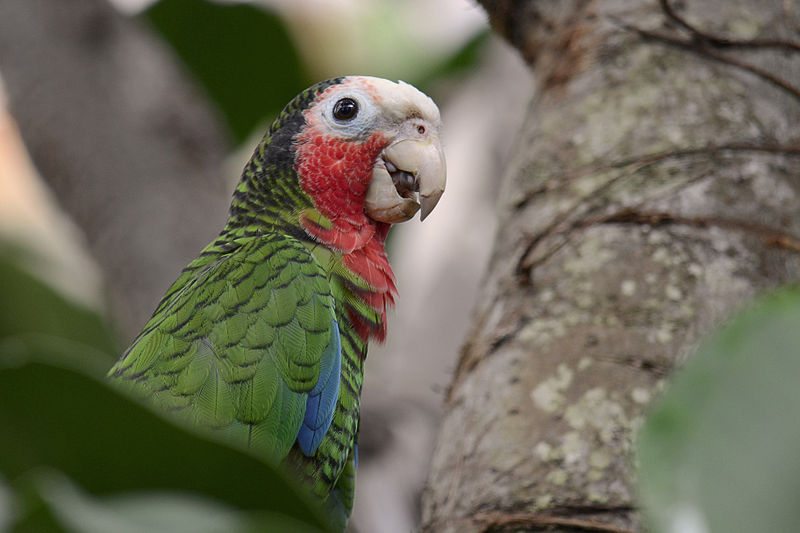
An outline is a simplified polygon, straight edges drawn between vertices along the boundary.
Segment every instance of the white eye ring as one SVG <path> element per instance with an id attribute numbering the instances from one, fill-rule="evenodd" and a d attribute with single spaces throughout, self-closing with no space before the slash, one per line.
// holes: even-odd
<path id="1" fill-rule="evenodd" d="M 330 131 L 338 136 L 348 139 L 357 139 L 362 137 L 374 128 L 380 111 L 369 96 L 357 88 L 348 87 L 331 95 L 316 114 L 321 121 Z M 339 109 L 346 102 L 352 102 L 355 113 L 349 118 L 344 114 L 341 118 L 337 117 Z"/>

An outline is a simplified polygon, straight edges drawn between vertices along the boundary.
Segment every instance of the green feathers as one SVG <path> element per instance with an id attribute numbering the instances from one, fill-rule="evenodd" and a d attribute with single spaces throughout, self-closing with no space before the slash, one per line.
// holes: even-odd
<path id="1" fill-rule="evenodd" d="M 298 95 L 275 121 L 246 166 L 233 198 L 228 223 L 217 239 L 189 264 L 168 290 L 147 325 L 108 374 L 123 387 L 194 424 L 211 428 L 273 463 L 282 463 L 332 510 L 332 520 L 343 527 L 352 507 L 355 447 L 366 342 L 353 330 L 347 310 L 348 302 L 376 321 L 375 313 L 352 293 L 366 284 L 343 266 L 341 254 L 314 243 L 299 225 L 300 212 L 313 217 L 316 212 L 311 197 L 301 188 L 294 166 L 293 139 L 305 121 L 303 113 L 319 94 L 342 79 L 333 79 L 316 85 Z"/>
<path id="2" fill-rule="evenodd" d="M 224 430 L 275 461 L 283 460 L 294 443 L 305 414 L 307 396 L 318 380 L 323 353 L 330 342 L 335 310 L 327 275 L 306 247 L 291 237 L 271 235 L 238 239 L 238 247 L 218 253 L 213 245 L 188 267 L 168 292 L 153 317 L 110 373 L 115 378 L 153 396 L 155 402 L 170 410 L 183 412 L 195 423 Z"/>

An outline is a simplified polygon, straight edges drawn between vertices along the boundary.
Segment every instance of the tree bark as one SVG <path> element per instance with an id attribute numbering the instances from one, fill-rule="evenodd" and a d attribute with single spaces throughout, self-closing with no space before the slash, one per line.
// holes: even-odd
<path id="1" fill-rule="evenodd" d="M 113 312 L 124 338 L 138 332 L 168 285 L 223 225 L 230 194 L 222 172 L 228 143 L 220 121 L 165 47 L 134 20 L 123 17 L 105 0 L 56 1 L 50 0 L 0 0 L 0 67 L 11 110 L 39 172 L 69 214 L 86 233 L 89 248 L 105 273 Z"/>
<path id="2" fill-rule="evenodd" d="M 760 292 L 800 278 L 800 136 L 800 50 L 797 17 L 787 3 L 750 0 L 690 0 L 679 7 L 663 0 L 483 0 L 494 28 L 519 49 L 534 71 L 539 88 L 506 169 L 499 205 L 499 228 L 487 276 L 448 396 L 423 502 L 423 531 L 431 533 L 525 531 L 639 531 L 643 528 L 636 510 L 632 442 L 645 413 L 670 374 L 714 327 Z"/>

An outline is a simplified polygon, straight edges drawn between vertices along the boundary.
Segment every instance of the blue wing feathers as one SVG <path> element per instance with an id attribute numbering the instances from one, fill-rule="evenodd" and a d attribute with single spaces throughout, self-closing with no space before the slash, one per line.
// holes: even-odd
<path id="1" fill-rule="evenodd" d="M 341 371 L 341 344 L 338 323 L 332 319 L 331 336 L 330 341 L 321 357 L 319 378 L 314 388 L 310 391 L 307 399 L 305 416 L 297 437 L 298 444 L 303 453 L 307 456 L 313 455 L 330 427 L 333 417 L 338 396 Z"/>

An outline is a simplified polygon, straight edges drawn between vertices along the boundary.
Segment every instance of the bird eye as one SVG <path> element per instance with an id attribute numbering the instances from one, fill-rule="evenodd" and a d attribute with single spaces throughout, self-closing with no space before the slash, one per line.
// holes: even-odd
<path id="1" fill-rule="evenodd" d="M 333 108 L 333 115 L 335 119 L 342 121 L 348 121 L 355 117 L 358 112 L 358 105 L 356 101 L 350 98 L 342 98 L 336 102 Z"/>

